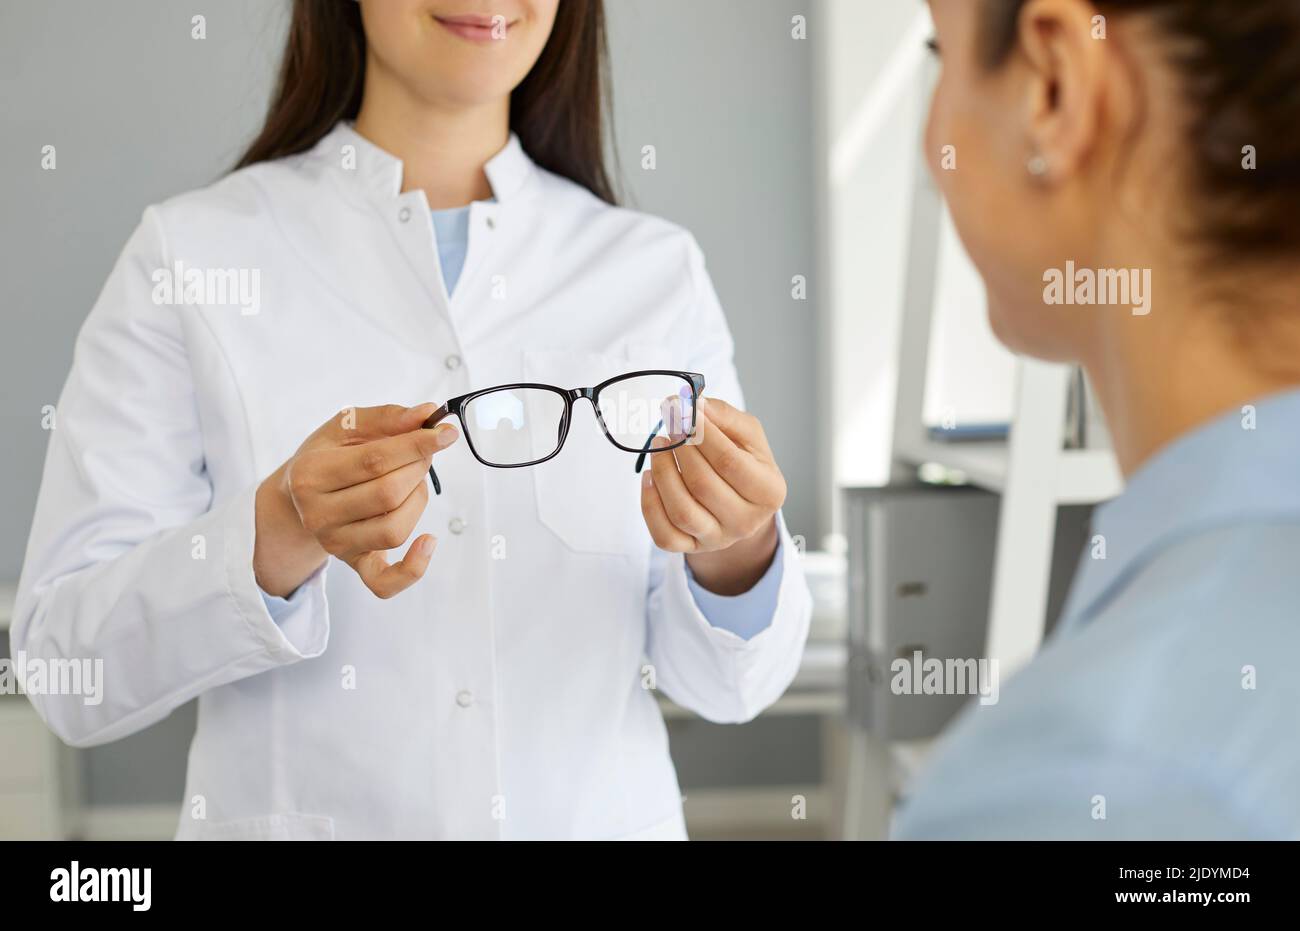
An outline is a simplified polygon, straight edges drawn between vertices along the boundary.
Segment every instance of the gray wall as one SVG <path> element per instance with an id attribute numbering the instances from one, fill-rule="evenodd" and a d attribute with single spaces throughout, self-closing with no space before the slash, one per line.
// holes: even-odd
<path id="1" fill-rule="evenodd" d="M 5 188 L 0 224 L 0 261 L 8 302 L 0 353 L 0 407 L 6 454 L 0 459 L 0 581 L 18 578 L 47 439 L 40 423 L 41 406 L 55 403 L 70 364 L 74 337 L 143 206 L 212 180 L 230 165 L 262 116 L 285 26 L 285 5 L 264 0 L 210 0 L 196 7 L 163 0 L 46 0 L 0 5 L 0 95 L 6 102 L 0 122 L 0 172 Z M 815 358 L 814 302 L 790 299 L 791 275 L 812 275 L 814 226 L 812 72 L 807 43 L 790 39 L 790 8 L 777 0 L 609 0 L 617 149 L 629 204 L 684 224 L 697 235 L 736 336 L 738 364 L 751 408 L 762 416 L 791 488 L 786 514 L 791 530 L 816 542 L 816 424 L 811 416 Z M 117 803 L 179 798 L 191 712 L 188 708 L 152 730 L 85 755 L 90 798 Z M 641 170 L 641 147 L 657 146 L 658 170 Z M 207 39 L 191 39 L 191 15 L 206 16 Z M 56 145 L 57 170 L 41 170 L 41 149 Z"/>
<path id="2" fill-rule="evenodd" d="M 264 113 L 284 20 L 282 5 L 261 0 L 209 0 L 197 7 L 160 0 L 119 0 L 107 3 L 76 0 L 0 4 L 0 97 L 5 101 L 0 121 L 0 176 L 5 189 L 0 220 L 0 259 L 7 303 L 0 343 L 0 405 L 5 451 L 0 466 L 0 579 L 17 581 L 48 439 L 41 425 L 41 406 L 56 403 L 70 365 L 75 336 L 144 207 L 181 191 L 207 184 L 229 167 Z M 207 20 L 207 40 L 192 40 L 190 20 L 200 6 Z M 57 169 L 42 170 L 42 148 L 56 146 Z"/>

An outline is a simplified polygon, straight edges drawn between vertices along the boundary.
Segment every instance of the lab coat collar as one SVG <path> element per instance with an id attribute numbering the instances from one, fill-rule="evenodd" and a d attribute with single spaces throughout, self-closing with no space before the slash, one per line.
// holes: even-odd
<path id="1" fill-rule="evenodd" d="M 403 170 L 402 160 L 381 148 L 357 132 L 351 123 L 342 120 L 315 147 L 313 154 L 348 174 L 371 190 L 391 198 L 396 197 L 401 193 Z M 486 163 L 485 172 L 496 201 L 504 203 L 524 190 L 536 170 L 536 166 L 525 152 L 517 135 L 512 132 L 505 146 Z M 355 154 L 355 167 L 350 167 L 343 157 L 343 146 L 351 146 Z"/>
<path id="2" fill-rule="evenodd" d="M 505 146 L 485 164 L 485 171 L 495 199 L 499 202 L 506 201 L 523 189 L 533 174 L 534 164 L 525 152 L 517 135 L 512 132 Z"/>
<path id="3" fill-rule="evenodd" d="M 1290 391 L 1253 402 L 1251 410 L 1233 411 L 1173 441 L 1134 473 L 1123 495 L 1099 507 L 1093 517 L 1091 537 L 1062 617 L 1062 630 L 1084 623 L 1094 612 L 1095 607 L 1133 577 L 1159 553 L 1204 529 L 1231 524 L 1300 520 L 1300 392 Z"/>

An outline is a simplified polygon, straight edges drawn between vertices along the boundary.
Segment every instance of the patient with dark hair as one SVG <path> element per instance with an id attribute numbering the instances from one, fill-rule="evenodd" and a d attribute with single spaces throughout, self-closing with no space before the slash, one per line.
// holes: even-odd
<path id="1" fill-rule="evenodd" d="M 986 282 L 992 327 L 1007 347 L 1034 357 L 1082 365 L 1097 390 L 1126 482 L 1125 493 L 1097 510 L 1091 534 L 1105 540 L 1104 559 L 1085 553 L 1061 620 L 1040 656 L 1003 687 L 997 705 L 972 704 L 951 729 L 899 813 L 894 834 L 906 838 L 1299 838 L 1300 823 L 1300 448 L 1300 0 L 931 0 L 943 73 L 932 103 L 925 146 L 963 242 Z M 946 170 L 938 159 L 948 145 L 960 153 L 959 170 Z"/>

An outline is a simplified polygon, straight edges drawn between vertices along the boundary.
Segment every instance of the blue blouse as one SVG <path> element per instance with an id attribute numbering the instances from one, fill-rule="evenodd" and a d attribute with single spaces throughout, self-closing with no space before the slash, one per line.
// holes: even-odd
<path id="1" fill-rule="evenodd" d="M 898 816 L 894 833 L 901 838 L 1299 839 L 1300 835 L 1300 436 L 1300 391 L 1290 391 L 1233 412 L 1171 443 L 1134 474 L 1124 494 L 1096 511 L 1092 539 L 1058 627 L 1039 657 L 1004 687 L 997 704 L 970 703 L 951 729 Z"/>
<path id="2" fill-rule="evenodd" d="M 467 253 L 469 225 L 469 206 L 431 211 L 440 264 L 447 293 L 449 297 L 453 294 L 462 272 Z"/>

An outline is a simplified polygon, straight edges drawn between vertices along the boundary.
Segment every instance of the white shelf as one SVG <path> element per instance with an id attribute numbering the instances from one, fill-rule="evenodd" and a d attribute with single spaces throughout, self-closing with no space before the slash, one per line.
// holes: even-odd
<path id="1" fill-rule="evenodd" d="M 897 458 L 917 466 L 927 463 L 936 463 L 949 470 L 961 472 L 971 484 L 998 493 L 1005 491 L 1007 483 L 1009 455 L 1007 443 L 1001 441 L 987 442 L 942 442 L 927 440 L 901 442 L 896 452 Z M 1113 454 L 1108 450 L 1063 450 L 1060 456 L 1056 479 L 1056 503 L 1063 505 L 1096 504 L 1117 496 L 1122 491 L 1122 479 Z"/>

